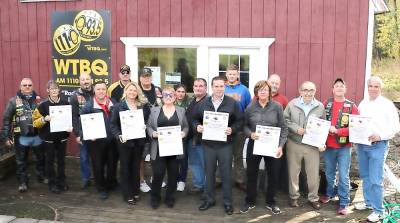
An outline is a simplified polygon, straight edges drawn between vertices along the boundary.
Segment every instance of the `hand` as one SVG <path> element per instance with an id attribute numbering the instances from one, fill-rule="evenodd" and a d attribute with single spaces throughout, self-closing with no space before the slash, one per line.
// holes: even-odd
<path id="1" fill-rule="evenodd" d="M 154 138 L 158 138 L 158 132 L 156 131 L 155 130 L 152 134 L 153 139 Z"/>
<path id="2" fill-rule="evenodd" d="M 119 135 L 119 139 L 121 143 L 125 143 L 127 140 L 122 136 L 124 135 Z"/>
<path id="3" fill-rule="evenodd" d="M 319 152 L 324 152 L 326 149 L 326 145 L 323 145 L 318 148 Z"/>
<path id="4" fill-rule="evenodd" d="M 225 131 L 225 134 L 228 135 L 228 136 L 232 134 L 232 130 L 229 126 Z"/>
<path id="5" fill-rule="evenodd" d="M 276 158 L 281 158 L 283 154 L 283 152 L 282 147 L 278 147 L 277 153 L 276 154 Z"/>
<path id="6" fill-rule="evenodd" d="M 304 128 L 300 128 L 297 130 L 297 134 L 301 135 L 301 136 L 305 134 L 305 132 L 306 132 Z"/>
<path id="7" fill-rule="evenodd" d="M 259 135 L 255 132 L 252 132 L 250 137 L 251 137 L 252 140 L 258 140 L 259 139 Z"/>
<path id="8" fill-rule="evenodd" d="M 48 122 L 51 120 L 51 116 L 48 115 L 44 117 L 44 119 L 47 123 Z"/>
<path id="9" fill-rule="evenodd" d="M 72 126 L 70 129 L 69 127 L 66 131 L 70 133 L 74 130 L 73 129 Z"/>
<path id="10" fill-rule="evenodd" d="M 185 136 L 185 132 L 181 131 L 181 137 L 184 138 Z"/>
<path id="11" fill-rule="evenodd" d="M 82 143 L 80 137 L 76 137 L 76 141 L 77 143 L 82 145 Z"/>
<path id="12" fill-rule="evenodd" d="M 331 126 L 329 130 L 329 133 L 333 134 L 337 134 L 337 130 L 335 126 Z"/>
<path id="13" fill-rule="evenodd" d="M 369 135 L 368 140 L 371 142 L 381 141 L 381 139 L 379 135 L 378 134 L 374 134 L 370 136 Z"/>
<path id="14" fill-rule="evenodd" d="M 198 125 L 197 127 L 197 131 L 198 133 L 202 133 L 204 129 L 202 125 Z"/>
<path id="15" fill-rule="evenodd" d="M 13 145 L 13 141 L 11 139 L 7 139 L 5 142 L 6 146 L 11 147 Z"/>

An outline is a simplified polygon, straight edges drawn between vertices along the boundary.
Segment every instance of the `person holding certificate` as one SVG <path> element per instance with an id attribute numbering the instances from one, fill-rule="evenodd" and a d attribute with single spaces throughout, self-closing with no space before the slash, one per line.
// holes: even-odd
<path id="1" fill-rule="evenodd" d="M 161 148 L 160 144 L 158 140 L 159 135 L 158 128 L 163 127 L 175 127 L 179 126 L 181 129 L 180 137 L 185 138 L 188 132 L 188 125 L 185 113 L 185 109 L 174 105 L 175 97 L 175 93 L 174 89 L 170 87 L 167 87 L 163 89 L 162 97 L 163 95 L 163 106 L 159 107 L 153 107 L 147 124 L 147 134 L 152 138 L 150 154 L 153 174 L 153 178 L 151 188 L 151 200 L 150 204 L 153 209 L 157 209 L 160 205 L 161 199 L 161 187 L 165 173 L 167 170 L 168 179 L 165 200 L 166 206 L 173 209 L 175 202 L 175 193 L 177 185 L 179 159 L 183 153 L 182 144 L 182 140 L 180 146 L 181 150 L 179 155 L 162 156 L 160 149 L 176 150 L 178 148 Z"/>
<path id="2" fill-rule="evenodd" d="M 50 124 L 57 114 L 50 114 L 51 106 L 58 106 L 69 105 L 68 101 L 60 98 L 59 92 L 60 92 L 59 86 L 55 81 L 51 80 L 47 83 L 47 91 L 49 95 L 48 99 L 41 103 L 39 105 L 33 112 L 33 126 L 39 130 L 39 136 L 43 141 L 45 153 L 45 172 L 49 180 L 48 185 L 50 191 L 57 194 L 61 192 L 70 189 L 66 183 L 65 168 L 65 161 L 66 147 L 69 134 L 72 130 L 72 126 L 64 131 L 51 132 Z M 54 162 L 57 161 L 57 173 L 55 170 Z M 72 116 L 71 109 L 69 114 L 71 120 Z M 72 125 L 71 121 L 70 125 Z"/>
<path id="3" fill-rule="evenodd" d="M 304 159 L 308 188 L 308 199 L 309 203 L 315 210 L 320 208 L 318 192 L 319 186 L 319 175 L 320 155 L 319 148 L 302 143 L 303 136 L 306 132 L 306 126 L 309 118 L 313 117 L 322 119 L 326 119 L 324 105 L 315 98 L 316 88 L 315 84 L 309 81 L 305 81 L 301 85 L 299 89 L 300 96 L 290 101 L 285 110 L 284 111 L 284 115 L 289 131 L 287 143 L 287 156 L 289 175 L 289 193 L 290 199 L 289 204 L 293 207 L 299 207 L 298 198 L 300 197 L 299 188 L 299 172 L 300 174 L 302 160 Z"/>
<path id="4" fill-rule="evenodd" d="M 279 185 L 280 167 L 280 158 L 283 154 L 283 147 L 286 142 L 288 131 L 283 115 L 282 106 L 271 99 L 271 87 L 267 80 L 264 80 L 257 82 L 254 88 L 254 94 L 256 98 L 245 111 L 244 122 L 244 135 L 250 138 L 247 147 L 247 152 L 246 157 L 247 169 L 246 173 L 247 177 L 247 183 L 245 203 L 239 212 L 244 213 L 255 207 L 257 195 L 257 182 L 260 160 L 264 159 L 268 176 L 268 184 L 266 194 L 266 208 L 270 210 L 273 214 L 278 214 L 281 212 L 279 207 L 276 205 L 275 196 Z M 275 136 L 279 142 L 277 145 L 265 145 L 269 147 L 261 148 L 264 150 L 277 150 L 273 156 L 266 156 L 253 154 L 253 150 L 255 141 L 260 140 L 260 134 L 256 129 L 259 125 L 264 126 L 280 128 L 280 134 Z"/>
<path id="5" fill-rule="evenodd" d="M 145 124 L 147 121 L 150 114 L 150 108 L 145 97 L 144 97 L 140 87 L 136 82 L 128 82 L 125 86 L 122 96 L 121 102 L 116 104 L 111 115 L 111 128 L 113 136 L 117 139 L 120 158 L 120 169 L 121 191 L 124 199 L 128 204 L 133 205 L 139 200 L 140 172 L 140 165 L 143 149 L 146 142 L 145 133 Z M 128 125 L 132 125 L 133 128 L 143 131 L 143 135 L 135 136 L 127 136 L 125 132 L 121 129 Z M 133 112 L 127 117 L 120 114 L 129 111 Z M 132 111 L 138 111 L 142 113 L 141 115 L 137 115 Z M 135 120 L 136 117 L 140 118 L 142 120 Z M 135 131 L 130 130 L 131 133 Z"/>
<path id="6" fill-rule="evenodd" d="M 232 190 L 232 183 L 231 179 L 232 165 L 233 135 L 241 130 L 243 117 L 239 104 L 232 98 L 224 95 L 225 81 L 223 77 L 217 76 L 212 79 L 212 96 L 205 99 L 202 103 L 197 105 L 197 111 L 193 117 L 193 125 L 197 132 L 202 134 L 202 143 L 204 150 L 206 177 L 205 195 L 206 199 L 199 207 L 199 211 L 204 211 L 215 205 L 215 175 L 217 164 L 220 171 L 222 181 L 224 206 L 225 213 L 229 215 L 233 215 Z M 210 139 L 215 133 L 224 137 Z M 205 134 L 207 130 L 215 132 L 212 134 Z M 214 128 L 206 128 L 206 123 Z M 217 128 L 217 123 L 220 123 L 219 128 Z"/>
<path id="7" fill-rule="evenodd" d="M 107 85 L 102 80 L 93 84 L 94 92 L 94 97 L 86 103 L 81 112 L 81 123 L 82 121 L 82 116 L 86 114 L 91 114 L 98 113 L 102 115 L 106 132 L 106 137 L 104 138 L 85 140 L 84 136 L 83 127 L 80 130 L 80 138 L 84 140 L 83 144 L 87 145 L 92 162 L 93 171 L 95 179 L 96 189 L 98 190 L 100 199 L 104 200 L 108 198 L 108 191 L 114 188 L 118 185 L 116 178 L 117 163 L 116 156 L 115 140 L 111 131 L 110 124 L 111 109 L 113 108 L 114 103 L 107 95 Z M 90 135 L 101 135 L 100 129 L 96 128 L 90 128 L 90 126 L 87 128 L 93 133 Z"/>

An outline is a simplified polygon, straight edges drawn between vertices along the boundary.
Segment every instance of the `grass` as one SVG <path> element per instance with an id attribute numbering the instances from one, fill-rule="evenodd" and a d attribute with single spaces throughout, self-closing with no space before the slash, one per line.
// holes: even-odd
<path id="1" fill-rule="evenodd" d="M 400 60 L 392 59 L 384 59 L 380 60 L 374 59 L 372 63 L 372 75 L 376 75 L 380 77 L 381 77 L 384 82 L 384 88 L 382 94 L 390 99 L 394 101 L 400 101 Z"/>
<path id="2" fill-rule="evenodd" d="M 43 220 L 50 220 L 50 221 L 54 220 L 55 216 L 53 209 L 46 205 L 37 203 L 35 202 L 24 202 L 16 201 L 18 202 L 8 203 L 0 203 L 0 213 L 8 215 L 17 217 L 18 218 L 29 218 Z"/>

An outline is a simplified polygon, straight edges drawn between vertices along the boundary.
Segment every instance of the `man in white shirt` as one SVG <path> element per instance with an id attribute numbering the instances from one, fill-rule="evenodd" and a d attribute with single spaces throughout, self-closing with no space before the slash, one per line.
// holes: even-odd
<path id="1" fill-rule="evenodd" d="M 374 211 L 366 218 L 371 222 L 377 222 L 382 219 L 385 211 L 383 204 L 384 190 L 383 186 L 384 172 L 384 165 L 388 150 L 388 142 L 396 133 L 400 131 L 399 116 L 394 104 L 389 100 L 381 95 L 381 91 L 383 87 L 383 82 L 379 77 L 373 76 L 367 81 L 369 97 L 363 99 L 359 106 L 360 115 L 363 116 L 371 117 L 371 127 L 372 133 L 369 139 L 371 146 L 358 144 L 358 152 L 359 172 L 363 182 L 363 188 L 364 202 L 356 204 L 355 207 L 358 210 L 371 209 Z"/>

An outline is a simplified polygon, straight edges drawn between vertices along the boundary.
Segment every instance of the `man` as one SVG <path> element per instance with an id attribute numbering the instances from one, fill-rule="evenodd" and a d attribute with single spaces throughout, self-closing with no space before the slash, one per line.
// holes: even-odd
<path id="1" fill-rule="evenodd" d="M 82 143 L 79 135 L 80 121 L 80 114 L 82 109 L 87 101 L 90 101 L 94 94 L 92 87 L 92 80 L 91 76 L 87 73 L 82 73 L 79 78 L 80 84 L 80 88 L 76 90 L 70 98 L 70 102 L 72 109 L 72 113 L 73 131 L 76 137 L 76 141 L 79 145 L 80 151 L 80 169 L 82 181 L 82 189 L 87 189 L 90 185 L 90 177 L 91 173 L 89 159 L 88 150 L 86 145 Z"/>
<path id="2" fill-rule="evenodd" d="M 235 100 L 224 95 L 224 78 L 217 76 L 212 79 L 212 96 L 205 99 L 202 103 L 198 105 L 196 114 L 194 116 L 193 124 L 198 133 L 203 133 L 203 119 L 204 111 L 220 112 L 229 114 L 228 125 L 227 129 L 225 131 L 227 138 L 226 142 L 220 141 L 202 140 L 202 144 L 204 149 L 206 177 L 206 181 L 205 194 L 206 198 L 199 208 L 202 211 L 206 210 L 215 205 L 215 175 L 217 163 L 219 168 L 222 181 L 224 206 L 226 214 L 231 215 L 233 214 L 232 192 L 231 181 L 232 159 L 232 153 L 233 141 L 232 136 L 240 130 L 242 126 L 243 115 L 238 104 Z"/>
<path id="3" fill-rule="evenodd" d="M 334 81 L 333 88 L 333 98 L 329 98 L 324 104 L 325 105 L 326 119 L 331 122 L 331 125 L 326 143 L 327 148 L 324 154 L 326 181 L 327 180 L 326 194 L 320 198 L 320 202 L 325 204 L 329 202 L 331 198 L 335 197 L 335 191 L 336 169 L 339 173 L 339 178 L 337 192 L 339 196 L 339 207 L 337 213 L 341 215 L 347 215 L 347 208 L 350 202 L 350 184 L 349 173 L 351 161 L 351 144 L 349 141 L 349 114 L 358 114 L 357 106 L 351 101 L 345 98 L 346 90 L 346 85 L 343 79 L 338 78 Z"/>
<path id="4" fill-rule="evenodd" d="M 388 144 L 390 139 L 400 130 L 399 118 L 398 113 L 393 103 L 389 100 L 381 95 L 382 88 L 384 87 L 382 80 L 378 76 L 373 76 L 367 81 L 368 89 L 368 97 L 363 99 L 359 106 L 360 115 L 370 117 L 371 119 L 371 129 L 372 133 L 368 139 L 371 143 L 371 145 L 358 144 L 358 154 L 359 170 L 360 176 L 363 181 L 363 190 L 364 202 L 355 204 L 357 210 L 371 209 L 374 211 L 366 218 L 371 222 L 377 222 L 382 219 L 385 211 L 383 204 L 384 190 L 383 186 L 384 172 L 384 165 L 389 146 Z"/>
<path id="5" fill-rule="evenodd" d="M 227 67 L 226 73 L 226 77 L 227 81 L 225 87 L 225 95 L 230 96 L 238 102 L 240 106 L 240 111 L 243 115 L 246 108 L 251 101 L 251 96 L 249 91 L 247 87 L 240 83 L 240 79 L 239 70 L 237 66 L 232 64 Z M 235 138 L 233 151 L 234 167 L 234 177 L 235 185 L 241 190 L 245 191 L 245 182 L 244 178 L 245 176 L 245 172 L 243 164 L 243 147 L 245 139 L 245 135 L 241 129 L 236 135 Z"/>
<path id="6" fill-rule="evenodd" d="M 188 143 L 188 151 L 189 165 L 192 172 L 192 188 L 187 192 L 194 194 L 200 193 L 204 190 L 205 182 L 205 176 L 204 169 L 205 171 L 204 158 L 204 150 L 201 144 L 201 141 L 198 136 L 196 131 L 193 128 L 191 124 L 193 121 L 193 117 L 197 109 L 197 106 L 207 98 L 207 83 L 205 79 L 201 78 L 197 78 L 194 82 L 193 87 L 194 94 L 194 98 L 190 102 L 187 108 L 186 112 L 186 116 L 190 125 L 189 132 L 187 137 Z"/>
<path id="7" fill-rule="evenodd" d="M 44 161 L 43 150 L 41 146 L 42 141 L 38 135 L 38 131 L 33 126 L 32 114 L 40 102 L 40 98 L 33 89 L 33 84 L 31 78 L 23 78 L 20 83 L 20 89 L 15 96 L 8 101 L 3 117 L 3 127 L 1 131 L 1 135 L 2 141 L 5 141 L 6 145 L 10 146 L 15 142 L 16 169 L 16 173 L 19 185 L 17 190 L 22 193 L 28 190 L 28 176 L 27 172 L 28 156 L 29 149 L 31 148 L 36 158 L 36 173 L 38 182 L 45 183 L 44 174 Z"/>
<path id="8" fill-rule="evenodd" d="M 316 87 L 314 83 L 309 81 L 304 81 L 299 88 L 300 96 L 290 101 L 284 112 L 284 116 L 288 126 L 289 132 L 287 143 L 287 158 L 289 174 L 289 186 L 290 206 L 295 207 L 299 207 L 298 198 L 300 197 L 299 188 L 299 172 L 300 174 L 302 160 L 304 159 L 308 186 L 308 201 L 315 210 L 320 208 L 318 193 L 319 183 L 319 171 L 320 159 L 319 148 L 307 145 L 302 143 L 302 139 L 305 132 L 308 118 L 312 116 L 323 119 L 325 119 L 325 112 L 323 104 L 316 99 L 315 100 Z"/>
<path id="9" fill-rule="evenodd" d="M 114 83 L 108 88 L 107 95 L 116 101 L 116 102 L 120 102 L 121 98 L 122 98 L 125 86 L 131 81 L 130 76 L 131 78 L 130 67 L 127 65 L 123 65 L 120 67 L 119 78 L 120 80 Z"/>
<path id="10" fill-rule="evenodd" d="M 288 101 L 287 97 L 279 93 L 280 86 L 281 82 L 281 80 L 278 74 L 271 74 L 268 79 L 269 84 L 270 82 L 271 87 L 272 99 L 282 105 L 282 108 L 285 109 L 288 103 Z"/>

